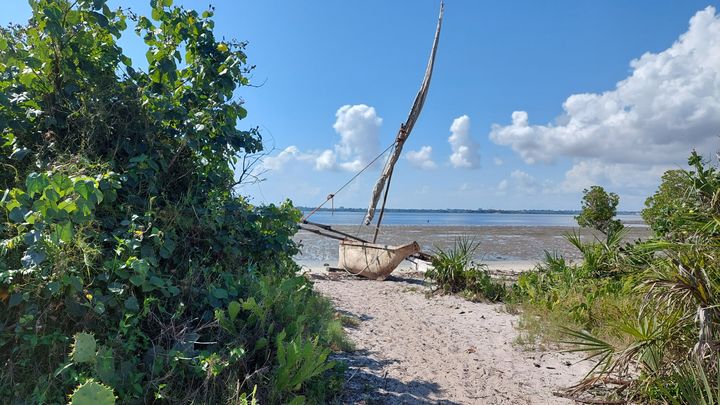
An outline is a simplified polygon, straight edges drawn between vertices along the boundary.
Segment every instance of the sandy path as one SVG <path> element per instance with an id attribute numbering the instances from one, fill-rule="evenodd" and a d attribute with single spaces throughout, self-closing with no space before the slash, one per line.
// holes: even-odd
<path id="1" fill-rule="evenodd" d="M 383 282 L 355 278 L 344 273 L 328 273 L 313 270 L 312 276 L 317 290 L 332 299 L 338 310 L 361 320 L 357 327 L 347 329 L 349 336 L 356 344 L 357 352 L 338 355 L 349 364 L 348 379 L 342 399 L 342 403 L 542 404 L 570 403 L 552 395 L 552 390 L 577 382 L 587 370 L 587 363 L 574 364 L 580 359 L 577 355 L 547 352 L 525 351 L 512 343 L 518 334 L 514 327 L 518 317 L 505 312 L 502 305 L 469 302 L 454 296 L 425 297 L 422 274 L 396 270 L 395 276 Z"/>

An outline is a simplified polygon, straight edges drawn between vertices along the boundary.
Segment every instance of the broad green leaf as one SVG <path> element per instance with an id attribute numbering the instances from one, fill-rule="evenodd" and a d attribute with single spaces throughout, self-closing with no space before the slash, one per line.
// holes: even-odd
<path id="1" fill-rule="evenodd" d="M 149 270 L 149 265 L 147 261 L 143 259 L 136 259 L 131 261 L 131 268 L 136 272 L 143 275 L 147 275 L 147 274 Z"/>
<path id="2" fill-rule="evenodd" d="M 166 259 L 170 257 L 175 249 L 176 244 L 175 244 L 174 240 L 168 237 L 166 237 L 160 249 L 160 255 L 161 257 Z"/>
<path id="3" fill-rule="evenodd" d="M 134 311 L 139 311 L 140 307 L 137 298 L 134 296 L 130 296 L 124 303 L 124 307 L 129 310 Z"/>
<path id="4" fill-rule="evenodd" d="M 15 223 L 23 223 L 25 220 L 25 216 L 30 211 L 26 208 L 22 207 L 15 207 L 10 211 L 8 216 L 11 221 Z"/>
<path id="5" fill-rule="evenodd" d="M 136 286 L 140 286 L 144 284 L 146 278 L 144 275 L 140 274 L 134 274 L 136 275 L 132 275 L 129 279 L 132 284 Z"/>
<path id="6" fill-rule="evenodd" d="M 32 173 L 27 176 L 26 181 L 26 189 L 31 197 L 38 193 L 42 193 L 45 188 L 49 185 L 49 182 L 46 175 L 41 173 Z"/>
<path id="7" fill-rule="evenodd" d="M 56 203 L 60 200 L 60 196 L 58 192 L 53 188 L 45 188 L 44 192 L 43 193 L 44 198 L 54 203 Z"/>
<path id="8" fill-rule="evenodd" d="M 212 294 L 215 298 L 219 299 L 223 299 L 228 298 L 228 294 L 226 290 L 221 288 L 217 288 L 212 290 Z"/>
<path id="9" fill-rule="evenodd" d="M 70 213 L 74 212 L 77 208 L 77 206 L 75 202 L 74 203 L 71 199 L 67 199 L 58 204 L 58 209 L 62 210 L 68 213 Z"/>
<path id="10" fill-rule="evenodd" d="M 237 317 L 237 316 L 241 309 L 241 305 L 239 302 L 235 301 L 231 301 L 228 306 L 228 312 L 231 320 L 234 321 Z"/>
<path id="11" fill-rule="evenodd" d="M 71 179 L 65 175 L 59 174 L 55 174 L 50 177 L 50 183 L 54 189 L 60 196 L 64 196 L 67 192 L 69 190 L 73 188 L 73 184 Z"/>
<path id="12" fill-rule="evenodd" d="M 91 195 L 95 189 L 94 182 L 89 180 L 80 180 L 74 183 L 74 187 L 75 191 L 83 197 L 84 199 L 89 200 Z"/>
<path id="13" fill-rule="evenodd" d="M 47 287 L 48 291 L 52 294 L 53 294 L 57 293 L 60 289 L 61 285 L 60 282 L 56 281 L 53 281 L 49 283 L 48 282 Z"/>
<path id="14" fill-rule="evenodd" d="M 70 221 L 66 221 L 56 225 L 56 231 L 58 239 L 67 244 L 71 243 L 73 236 L 73 226 Z"/>
<path id="15" fill-rule="evenodd" d="M 158 287 L 162 287 L 165 284 L 163 280 L 160 278 L 156 276 L 151 276 L 149 280 L 149 282 L 153 285 Z"/>

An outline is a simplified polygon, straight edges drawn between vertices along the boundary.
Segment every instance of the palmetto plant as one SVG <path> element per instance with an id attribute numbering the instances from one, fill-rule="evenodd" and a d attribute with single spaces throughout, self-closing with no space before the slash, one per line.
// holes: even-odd
<path id="1" fill-rule="evenodd" d="M 444 249 L 436 247 L 431 269 L 426 272 L 426 278 L 431 279 L 435 282 L 435 288 L 446 293 L 456 293 L 465 289 L 466 283 L 466 271 L 470 266 L 474 256 L 479 248 L 480 243 L 469 237 L 458 237 L 450 249 Z"/>
<path id="2" fill-rule="evenodd" d="M 623 228 L 619 228 L 606 234 L 604 240 L 594 236 L 594 241 L 587 242 L 583 241 L 581 235 L 575 230 L 565 235 L 566 240 L 572 245 L 580 251 L 583 257 L 582 269 L 585 275 L 597 277 L 603 277 L 615 275 L 622 270 L 623 266 L 622 258 L 621 243 L 627 234 L 627 230 Z"/>
<path id="3" fill-rule="evenodd" d="M 507 289 L 502 282 L 494 280 L 488 272 L 485 264 L 472 262 L 475 254 L 479 248 L 480 243 L 471 238 L 465 237 L 460 237 L 455 240 L 454 245 L 449 249 L 436 248 L 434 257 L 432 261 L 432 268 L 426 272 L 425 278 L 434 282 L 433 287 L 435 291 L 452 294 L 462 292 L 465 298 L 474 301 L 478 300 L 501 301 L 507 296 Z"/>
<path id="4" fill-rule="evenodd" d="M 659 392 L 663 401 L 674 403 L 717 404 L 720 399 L 720 376 L 719 371 L 720 325 L 720 256 L 720 174 L 714 167 L 706 168 L 699 156 L 694 153 L 688 161 L 695 170 L 687 172 L 689 189 L 682 193 L 688 200 L 673 203 L 672 229 L 657 234 L 657 239 L 640 244 L 638 249 L 653 258 L 639 278 L 635 291 L 643 295 L 644 303 L 634 320 L 619 321 L 614 329 L 630 341 L 626 346 L 618 348 L 584 331 L 566 331 L 575 350 L 587 352 L 589 358 L 598 361 L 585 381 L 615 374 L 635 375 L 636 392 Z M 596 261 L 595 250 L 583 253 L 591 265 L 607 265 L 611 256 Z M 579 238 L 573 238 L 571 242 L 580 243 Z"/>

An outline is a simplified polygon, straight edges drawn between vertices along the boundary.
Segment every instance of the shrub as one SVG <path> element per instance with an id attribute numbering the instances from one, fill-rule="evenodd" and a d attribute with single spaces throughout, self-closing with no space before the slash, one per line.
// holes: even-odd
<path id="1" fill-rule="evenodd" d="M 540 316 L 553 320 L 554 327 L 578 327 L 599 332 L 605 336 L 605 326 L 621 315 L 632 310 L 637 304 L 634 300 L 625 298 L 631 292 L 633 284 L 626 281 L 609 278 L 597 278 L 582 265 L 570 264 L 566 263 L 563 257 L 546 251 L 544 260 L 533 270 L 521 274 L 512 289 L 512 301 L 521 305 L 524 310 L 523 317 L 531 317 Z M 556 330 L 548 334 L 555 338 L 561 336 Z M 534 324 L 526 320 L 525 324 Z"/>
<path id="2" fill-rule="evenodd" d="M 247 111 L 236 94 L 250 71 L 242 42 L 218 40 L 213 33 L 212 9 L 200 13 L 171 5 L 172 0 L 151 0 L 152 18 L 112 9 L 102 0 L 34 0 L 29 23 L 0 28 L 0 249 L 0 396 L 9 402 L 62 403 L 77 388 L 80 393 L 113 391 L 122 403 L 164 401 L 172 403 L 241 403 L 256 397 L 263 402 L 322 401 L 323 390 L 317 388 L 328 372 L 327 351 L 343 344 L 328 304 L 313 294 L 308 281 L 295 275 L 298 269 L 291 259 L 298 249 L 292 240 L 300 214 L 288 201 L 278 206 L 255 207 L 234 192 L 249 174 L 241 159 L 263 148 L 258 130 L 237 128 Z M 147 46 L 147 71 L 136 69 L 117 43 L 130 22 Z M 74 335 L 78 343 L 96 341 L 98 347 L 81 356 L 78 346 L 70 350 Z M 234 314 L 237 334 L 222 325 L 217 314 Z M 287 374 L 290 384 L 280 381 Z"/>
<path id="3" fill-rule="evenodd" d="M 615 218 L 619 201 L 619 196 L 614 193 L 607 193 L 601 186 L 593 186 L 589 189 L 583 191 L 584 196 L 582 202 L 581 213 L 575 218 L 581 227 L 587 227 L 595 229 L 607 235 L 622 229 L 623 226 L 621 222 Z"/>
<path id="4" fill-rule="evenodd" d="M 717 292 L 720 287 L 719 236 L 717 219 L 720 215 L 720 171 L 704 162 L 700 156 L 693 152 L 688 161 L 692 170 L 665 177 L 665 182 L 652 200 L 651 210 L 668 213 L 669 217 L 661 220 L 650 210 L 645 216 L 655 220 L 655 239 L 637 244 L 634 250 L 645 263 L 640 272 L 627 280 L 633 282 L 633 289 L 627 292 L 643 302 L 634 312 L 609 323 L 614 333 L 626 342 L 620 345 L 609 342 L 591 331 L 569 331 L 570 340 L 579 350 L 588 352 L 590 357 L 598 360 L 594 372 L 586 381 L 596 381 L 619 375 L 625 378 L 632 378 L 631 384 L 625 386 L 625 397 L 661 403 L 717 403 L 720 375 L 718 354 L 720 313 Z M 682 193 L 677 188 L 678 179 L 682 179 Z"/>

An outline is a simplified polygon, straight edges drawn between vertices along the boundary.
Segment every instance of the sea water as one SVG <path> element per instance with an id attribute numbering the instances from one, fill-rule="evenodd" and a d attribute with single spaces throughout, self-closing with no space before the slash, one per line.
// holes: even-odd
<path id="1" fill-rule="evenodd" d="M 405 212 L 392 211 L 384 213 L 382 225 L 409 225 L 432 226 L 545 226 L 576 227 L 577 223 L 573 214 L 548 213 L 498 213 L 419 211 Z M 366 212 L 354 211 L 321 211 L 312 215 L 308 220 L 318 223 L 330 225 L 360 225 Z M 627 226 L 634 227 L 645 226 L 639 214 L 627 214 L 617 216 Z M 303 212 L 304 216 L 309 212 Z"/>
<path id="2" fill-rule="evenodd" d="M 385 213 L 377 242 L 394 245 L 416 240 L 424 251 L 431 252 L 438 248 L 446 249 L 451 247 L 458 238 L 465 237 L 480 243 L 480 247 L 475 256 L 479 260 L 538 260 L 544 257 L 546 251 L 559 253 L 569 259 L 580 259 L 579 252 L 564 238 L 567 234 L 577 230 L 578 226 L 573 214 L 543 213 L 479 213 L 424 211 L 402 212 L 393 211 Z M 337 264 L 338 241 L 301 230 L 295 237 L 301 248 L 301 254 L 296 258 L 299 262 L 311 264 L 324 263 Z M 365 213 L 358 211 L 321 211 L 310 217 L 310 221 L 333 226 L 333 228 L 367 240 L 372 240 L 375 227 L 361 225 Z M 649 230 L 639 215 L 618 215 L 628 228 L 627 241 L 648 236 Z M 581 230 L 582 237 L 590 241 L 593 237 L 588 230 Z"/>

